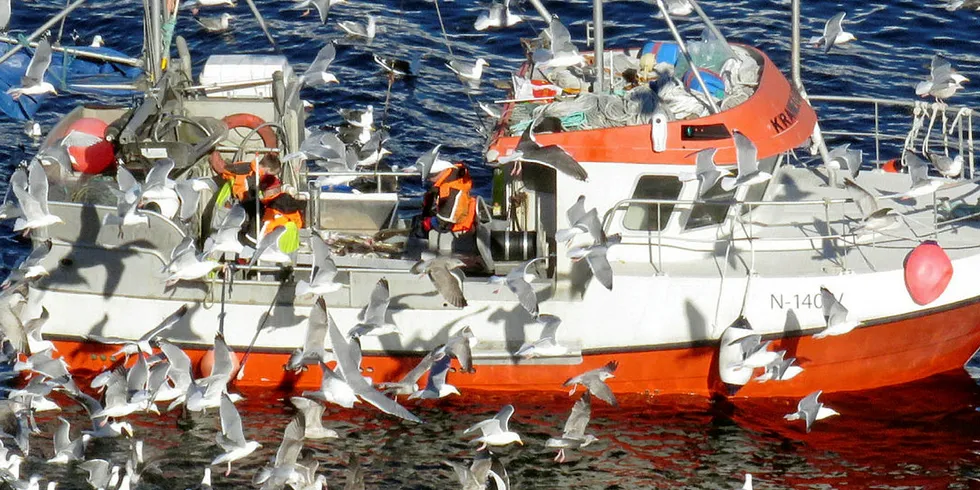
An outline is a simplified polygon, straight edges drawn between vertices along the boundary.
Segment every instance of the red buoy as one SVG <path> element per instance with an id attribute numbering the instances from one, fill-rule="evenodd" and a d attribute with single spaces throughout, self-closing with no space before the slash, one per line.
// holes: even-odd
<path id="1" fill-rule="evenodd" d="M 199 368 L 200 375 L 203 377 L 207 377 L 211 375 L 214 363 L 214 349 L 212 348 L 207 351 L 200 361 Z M 236 373 L 239 369 L 240 363 L 237 353 L 232 352 L 232 364 L 233 366 L 232 373 Z"/>
<path id="2" fill-rule="evenodd" d="M 950 259 L 943 249 L 934 241 L 929 240 L 922 243 L 910 252 L 906 257 L 904 265 L 904 273 L 905 283 L 910 296 L 918 305 L 927 305 L 936 299 L 944 292 L 950 281 L 953 273 L 953 269 Z"/>
<path id="3" fill-rule="evenodd" d="M 73 132 L 84 133 L 101 139 L 102 140 L 89 146 L 71 146 L 66 149 L 74 160 L 72 167 L 75 171 L 90 174 L 99 174 L 113 164 L 115 157 L 114 149 L 112 143 L 105 140 L 105 134 L 108 124 L 98 118 L 80 118 L 70 124 L 66 131 L 65 136 Z"/>

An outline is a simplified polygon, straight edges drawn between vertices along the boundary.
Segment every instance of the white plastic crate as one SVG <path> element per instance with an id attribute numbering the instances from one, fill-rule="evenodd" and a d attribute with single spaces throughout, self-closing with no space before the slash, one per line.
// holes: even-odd
<path id="1" fill-rule="evenodd" d="M 276 71 L 282 71 L 286 81 L 292 76 L 293 71 L 285 57 L 280 55 L 212 55 L 208 59 L 199 78 L 200 85 L 219 84 L 223 83 L 257 81 L 270 79 Z M 258 86 L 219 92 L 210 94 L 215 97 L 246 98 L 261 98 L 272 97 L 272 83 Z"/>

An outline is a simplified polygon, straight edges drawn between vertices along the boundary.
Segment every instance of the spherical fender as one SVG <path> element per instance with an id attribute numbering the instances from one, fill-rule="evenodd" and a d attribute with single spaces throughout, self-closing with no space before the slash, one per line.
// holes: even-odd
<path id="1" fill-rule="evenodd" d="M 215 355 L 213 347 L 207 351 L 200 361 L 199 366 L 199 375 L 202 377 L 206 377 L 210 376 L 214 365 Z M 232 355 L 232 366 L 233 364 L 232 374 L 236 373 L 239 369 L 240 363 L 238 355 L 233 352 Z"/>
<path id="2" fill-rule="evenodd" d="M 65 133 L 67 135 L 74 131 L 101 138 L 103 140 L 89 146 L 73 146 L 66 148 L 74 161 L 72 165 L 74 171 L 89 174 L 99 174 L 112 165 L 115 159 L 115 153 L 112 143 L 104 140 L 105 134 L 108 124 L 98 118 L 80 118 L 69 125 Z"/>
<path id="3" fill-rule="evenodd" d="M 904 264 L 904 275 L 906 287 L 911 298 L 919 305 L 926 305 L 934 301 L 944 292 L 952 277 L 953 271 L 952 263 L 943 249 L 934 241 L 924 241 L 907 255 Z"/>
<path id="4" fill-rule="evenodd" d="M 263 119 L 253 114 L 245 113 L 239 113 L 226 116 L 222 120 L 230 130 L 237 128 L 244 128 L 255 129 L 265 123 Z M 262 140 L 263 144 L 266 148 L 275 148 L 278 146 L 275 132 L 272 127 L 266 126 L 257 131 Z M 215 173 L 219 175 L 224 174 L 226 163 L 218 150 L 213 150 L 209 157 L 210 166 Z"/>

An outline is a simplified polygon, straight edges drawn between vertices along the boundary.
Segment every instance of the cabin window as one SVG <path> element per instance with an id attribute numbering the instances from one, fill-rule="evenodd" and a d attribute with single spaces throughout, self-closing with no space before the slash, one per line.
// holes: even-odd
<path id="1" fill-rule="evenodd" d="M 674 204 L 659 204 L 659 221 L 658 218 L 658 204 L 640 204 L 628 205 L 623 221 L 623 227 L 629 230 L 656 231 L 662 230 L 666 225 L 674 208 Z M 654 175 L 646 175 L 640 177 L 637 182 L 631 198 L 636 199 L 667 200 L 677 200 L 682 184 L 676 176 Z"/>
<path id="2" fill-rule="evenodd" d="M 690 230 L 706 226 L 717 225 L 725 221 L 729 211 L 730 204 L 734 199 L 734 190 L 728 191 L 722 190 L 720 186 L 717 186 L 706 193 L 703 200 L 694 203 L 685 226 L 685 230 Z"/>

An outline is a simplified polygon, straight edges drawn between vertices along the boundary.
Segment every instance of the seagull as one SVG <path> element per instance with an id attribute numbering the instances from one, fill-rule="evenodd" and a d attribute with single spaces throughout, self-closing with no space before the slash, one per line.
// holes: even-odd
<path id="1" fill-rule="evenodd" d="M 933 96 L 939 101 L 944 101 L 954 95 L 959 90 L 963 88 L 962 84 L 969 81 L 968 78 L 956 72 L 949 61 L 940 55 L 936 54 L 932 58 L 929 77 L 916 85 L 915 91 L 920 97 Z"/>
<path id="2" fill-rule="evenodd" d="M 509 420 L 514 412 L 514 406 L 509 404 L 501 408 L 501 409 L 495 416 L 477 423 L 465 430 L 463 434 L 469 434 L 478 430 L 482 433 L 481 437 L 474 439 L 474 442 L 480 442 L 481 446 L 477 451 L 481 451 L 489 446 L 505 446 L 513 443 L 524 444 L 518 433 L 509 430 L 508 426 Z"/>
<path id="3" fill-rule="evenodd" d="M 51 93 L 57 95 L 57 91 L 51 83 L 44 81 L 44 76 L 51 63 L 51 55 L 52 51 L 50 43 L 47 39 L 42 39 L 37 46 L 25 73 L 21 80 L 21 87 L 11 87 L 5 92 L 15 100 L 24 95 L 31 96 L 47 93 Z"/>
<path id="4" fill-rule="evenodd" d="M 854 228 L 857 233 L 864 230 L 877 231 L 881 231 L 893 228 L 899 225 L 898 215 L 890 208 L 879 208 L 875 196 L 849 178 L 844 178 L 845 188 L 850 194 L 852 199 L 855 203 L 862 215 L 862 221 Z"/>
<path id="5" fill-rule="evenodd" d="M 143 183 L 139 201 L 140 205 L 155 203 L 161 214 L 170 219 L 176 214 L 180 206 L 179 196 L 175 189 L 175 182 L 169 178 L 169 174 L 175 167 L 174 159 L 165 158 L 156 161 L 147 173 Z M 191 214 L 196 211 L 196 204 Z"/>
<path id="6" fill-rule="evenodd" d="M 196 178 L 175 181 L 173 190 L 177 195 L 179 200 L 180 220 L 186 223 L 197 214 L 201 193 L 205 191 L 216 191 L 214 180 L 210 178 Z"/>
<path id="7" fill-rule="evenodd" d="M 963 156 L 959 154 L 952 158 L 947 155 L 940 153 L 927 153 L 926 155 L 929 160 L 942 176 L 949 178 L 954 178 L 959 177 L 962 171 L 964 162 Z"/>
<path id="8" fill-rule="evenodd" d="M 834 187 L 838 186 L 838 173 L 841 169 L 845 169 L 849 178 L 853 179 L 857 177 L 863 160 L 863 150 L 853 150 L 849 149 L 850 144 L 846 143 L 836 147 L 828 152 L 827 170 L 828 169 L 830 185 Z"/>
<path id="9" fill-rule="evenodd" d="M 309 281 L 299 280 L 295 288 L 297 298 L 326 295 L 341 289 L 343 285 L 335 280 L 338 273 L 336 265 L 331 257 L 330 248 L 319 234 L 313 233 L 310 239 L 310 243 L 313 253 L 313 261 Z"/>
<path id="10" fill-rule="evenodd" d="M 816 47 L 823 46 L 825 53 L 829 53 L 830 49 L 834 46 L 838 46 L 857 39 L 854 35 L 843 30 L 842 22 L 847 12 L 840 12 L 831 18 L 826 22 L 822 36 L 818 36 L 811 38 L 811 43 Z"/>
<path id="11" fill-rule="evenodd" d="M 330 7 L 337 4 L 346 3 L 346 0 L 307 0 L 303 2 L 307 8 L 307 13 L 309 12 L 308 8 L 311 3 L 316 9 L 321 21 L 321 25 L 325 25 L 328 15 Z M 303 16 L 307 15 L 304 12 Z"/>
<path id="12" fill-rule="evenodd" d="M 933 194 L 947 181 L 943 179 L 929 177 L 929 166 L 927 162 L 911 151 L 906 151 L 903 158 L 905 165 L 908 169 L 911 182 L 911 186 L 909 190 L 899 195 L 906 198 L 915 198 L 928 195 Z"/>
<path id="13" fill-rule="evenodd" d="M 445 397 L 452 394 L 461 395 L 456 387 L 446 382 L 446 377 L 451 365 L 451 357 L 447 355 L 443 355 L 442 357 L 435 360 L 429 371 L 428 381 L 426 387 L 411 394 L 408 399 L 420 398 L 425 399 L 436 399 Z"/>
<path id="14" fill-rule="evenodd" d="M 282 488 L 290 481 L 297 483 L 300 476 L 305 469 L 298 464 L 298 459 L 302 450 L 305 431 L 305 418 L 297 414 L 287 425 L 284 431 L 282 441 L 279 446 L 271 465 L 264 466 L 252 479 L 252 484 L 264 488 Z M 293 487 L 299 488 L 298 484 Z"/>
<path id="15" fill-rule="evenodd" d="M 338 23 L 341 29 L 348 35 L 354 37 L 359 37 L 364 38 L 370 41 L 375 37 L 376 31 L 376 19 L 374 15 L 368 15 L 367 19 L 367 24 L 362 24 L 352 21 L 343 21 Z"/>
<path id="16" fill-rule="evenodd" d="M 602 222 L 598 219 L 598 214 L 595 208 L 585 211 L 585 195 L 580 195 L 576 202 L 566 210 L 566 214 L 570 227 L 565 229 L 560 229 L 556 231 L 555 238 L 557 242 L 564 242 L 570 246 L 575 236 L 587 234 L 591 236 L 592 240 L 591 244 L 606 243 L 607 238 L 603 230 Z"/>
<path id="17" fill-rule="evenodd" d="M 33 246 L 30 254 L 17 265 L 10 273 L 0 286 L 0 290 L 6 290 L 22 283 L 48 275 L 48 270 L 40 264 L 49 253 L 52 247 L 52 242 L 50 238 L 43 240 L 33 240 Z"/>
<path id="18" fill-rule="evenodd" d="M 736 148 L 736 152 L 737 168 L 738 172 L 737 177 L 725 177 L 721 179 L 722 188 L 727 191 L 745 186 L 749 186 L 768 181 L 772 176 L 768 173 L 758 169 L 758 155 L 757 148 L 752 141 L 737 130 L 732 130 L 732 134 Z"/>
<path id="19" fill-rule="evenodd" d="M 109 225 L 116 224 L 119 228 L 119 236 L 122 237 L 122 227 L 148 223 L 148 217 L 137 209 L 142 199 L 142 187 L 125 166 L 119 165 L 117 169 L 116 179 L 119 190 L 111 189 L 117 198 L 117 209 L 115 214 L 106 214 L 103 218 L 103 225 Z"/>
<path id="20" fill-rule="evenodd" d="M 393 77 L 412 77 L 416 76 L 420 73 L 421 65 L 421 54 L 416 53 L 410 61 L 389 57 L 385 57 L 375 54 L 373 56 L 374 61 Z"/>
<path id="21" fill-rule="evenodd" d="M 823 312 L 826 322 L 826 328 L 819 333 L 813 336 L 814 339 L 820 339 L 829 336 L 833 336 L 845 334 L 849 332 L 859 325 L 859 321 L 851 320 L 847 320 L 848 310 L 844 307 L 833 293 L 825 287 L 820 288 Z"/>
<path id="22" fill-rule="evenodd" d="M 439 152 L 441 148 L 442 144 L 437 144 L 432 149 L 421 156 L 416 161 L 415 166 L 421 176 L 423 182 L 427 181 L 430 176 L 437 175 L 446 169 L 454 167 L 450 161 L 439 158 Z"/>
<path id="23" fill-rule="evenodd" d="M 840 414 L 817 400 L 822 393 L 821 389 L 808 395 L 800 401 L 796 412 L 783 416 L 787 420 L 795 420 L 804 419 L 806 426 L 806 432 L 809 433 L 814 422 L 835 415 Z"/>
<path id="24" fill-rule="evenodd" d="M 262 445 L 256 441 L 247 441 L 244 436 L 241 416 L 227 393 L 222 393 L 220 405 L 221 432 L 216 437 L 217 443 L 225 452 L 217 457 L 212 461 L 211 466 L 227 463 L 226 477 L 230 475 L 232 463 L 249 455 Z"/>
<path id="25" fill-rule="evenodd" d="M 500 476 L 493 472 L 492 467 L 494 460 L 489 451 L 479 451 L 473 459 L 472 465 L 468 467 L 462 464 L 450 461 L 443 461 L 443 463 L 451 467 L 460 483 L 463 490 L 484 490 L 487 486 L 487 478 L 494 478 L 495 481 L 501 480 Z M 497 484 L 495 488 L 499 490 L 509 489 L 509 486 L 505 485 Z"/>
<path id="26" fill-rule="evenodd" d="M 354 393 L 362 399 L 386 413 L 408 420 L 421 423 L 420 419 L 390 398 L 385 397 L 382 393 L 373 388 L 362 376 L 359 367 L 359 362 L 353 355 L 351 344 L 340 331 L 337 325 L 330 317 L 328 312 L 329 334 L 333 350 L 337 360 L 337 364 L 343 377 Z"/>
<path id="27" fill-rule="evenodd" d="M 550 48 L 546 49 L 538 49 L 532 55 L 532 61 L 542 70 L 549 68 L 559 68 L 580 65 L 584 63 L 584 58 L 579 52 L 571 40 L 571 36 L 568 30 L 560 21 L 557 16 L 553 15 L 548 30 L 550 41 Z"/>
<path id="28" fill-rule="evenodd" d="M 697 198 L 701 201 L 710 190 L 714 188 L 726 173 L 721 171 L 714 162 L 714 157 L 717 151 L 717 148 L 708 148 L 698 152 L 695 157 L 696 163 L 696 177 L 699 183 Z"/>
<path id="29" fill-rule="evenodd" d="M 187 236 L 172 250 L 170 263 L 165 266 L 163 272 L 169 272 L 170 274 L 166 281 L 166 286 L 171 287 L 181 280 L 194 280 L 199 279 L 222 267 L 221 263 L 215 260 L 207 258 L 205 254 L 198 254 L 191 236 Z"/>
<path id="30" fill-rule="evenodd" d="M 571 248 L 567 251 L 567 256 L 574 262 L 585 259 L 591 270 L 595 278 L 608 290 L 612 290 L 613 284 L 613 273 L 607 257 L 608 248 L 616 242 L 610 242 L 609 244 L 599 243 L 587 246 L 579 246 Z M 615 237 L 608 237 L 611 239 Z"/>
<path id="31" fill-rule="evenodd" d="M 672 16 L 683 17 L 690 15 L 693 11 L 693 5 L 687 0 L 665 0 L 665 4 L 668 14 Z M 662 15 L 658 13 L 658 19 Z M 652 3 L 657 4 L 654 0 Z"/>
<path id="32" fill-rule="evenodd" d="M 119 472 L 121 467 L 114 465 L 107 461 L 100 459 L 92 459 L 79 463 L 78 467 L 88 472 L 87 481 L 92 488 L 96 490 L 107 490 L 117 488 L 120 479 Z"/>
<path id="33" fill-rule="evenodd" d="M 587 390 L 574 405 L 564 427 L 562 436 L 557 438 L 549 438 L 545 444 L 545 448 L 558 448 L 558 453 L 554 461 L 562 464 L 565 460 L 565 449 L 576 449 L 587 446 L 598 439 L 592 434 L 584 434 L 591 416 L 591 397 Z"/>
<path id="34" fill-rule="evenodd" d="M 546 314 L 540 314 L 537 318 L 538 322 L 544 325 L 540 338 L 532 343 L 524 343 L 514 356 L 530 359 L 537 357 L 546 357 L 561 356 L 568 353 L 569 349 L 559 344 L 556 339 L 556 332 L 561 322 L 560 318 L 554 315 Z"/>
<path id="35" fill-rule="evenodd" d="M 359 128 L 372 128 L 374 120 L 373 115 L 373 105 L 368 105 L 365 110 L 341 109 L 340 113 L 347 123 L 352 126 Z"/>
<path id="36" fill-rule="evenodd" d="M 323 363 L 321 363 L 322 373 L 320 388 L 318 391 L 303 391 L 302 396 L 330 403 L 333 403 L 346 408 L 352 408 L 354 403 L 358 402 L 356 394 L 349 384 L 345 381 L 343 377 Z"/>
<path id="37" fill-rule="evenodd" d="M 478 340 L 473 333 L 471 327 L 467 326 L 461 329 L 450 337 L 445 345 L 435 350 L 446 354 L 457 359 L 461 367 L 461 372 L 470 373 L 475 372 L 472 360 L 472 349 L 478 344 Z"/>
<path id="38" fill-rule="evenodd" d="M 523 21 L 523 18 L 519 15 L 512 13 L 510 9 L 511 0 L 504 0 L 504 3 L 496 2 L 491 3 L 489 12 L 481 13 L 478 17 L 474 24 L 474 28 L 478 31 L 482 31 L 492 28 L 503 28 L 510 27 Z"/>
<path id="39" fill-rule="evenodd" d="M 501 119 L 502 115 L 502 111 L 498 108 L 494 106 L 485 103 L 479 100 L 478 104 L 479 108 L 488 116 L 492 119 L 497 120 Z"/>
<path id="40" fill-rule="evenodd" d="M 781 354 L 777 352 L 768 350 L 772 343 L 771 341 L 767 341 L 763 342 L 760 334 L 750 334 L 729 343 L 728 346 L 738 345 L 742 356 L 741 361 L 733 362 L 729 368 L 745 368 L 752 369 L 764 367 L 782 358 Z"/>
<path id="41" fill-rule="evenodd" d="M 398 382 L 386 382 L 378 383 L 377 387 L 387 395 L 391 396 L 406 395 L 411 395 L 419 391 L 418 381 L 433 365 L 436 359 L 446 355 L 441 346 L 426 354 L 415 367 L 405 375 Z"/>
<path id="42" fill-rule="evenodd" d="M 291 264 L 292 260 L 290 256 L 281 250 L 281 240 L 287 230 L 286 226 L 278 225 L 273 225 L 272 220 L 264 223 L 260 231 L 260 237 L 255 249 L 254 253 L 250 260 L 250 265 L 254 265 L 260 261 L 277 263 L 282 264 Z M 270 226 L 276 226 L 270 231 Z"/>
<path id="43" fill-rule="evenodd" d="M 581 385 L 598 398 L 608 403 L 613 406 L 618 406 L 618 403 L 612 391 L 604 380 L 614 377 L 614 373 L 618 366 L 618 361 L 611 361 L 604 366 L 586 372 L 568 379 L 564 382 L 563 386 L 570 387 L 569 397 L 577 390 L 577 385 Z"/>
<path id="44" fill-rule="evenodd" d="M 754 380 L 761 383 L 771 380 L 776 381 L 783 381 L 791 379 L 803 371 L 802 367 L 795 365 L 796 358 L 784 359 L 786 351 L 778 351 L 779 358 L 765 366 L 765 370 L 763 374 L 756 377 Z"/>
<path id="45" fill-rule="evenodd" d="M 70 425 L 68 421 L 61 417 L 57 417 L 60 423 L 54 434 L 54 438 L 53 449 L 55 454 L 52 458 L 47 460 L 48 463 L 59 464 L 66 464 L 73 461 L 84 461 L 84 454 L 85 448 L 91 438 L 89 434 L 84 434 L 74 441 L 70 440 Z"/>
<path id="46" fill-rule="evenodd" d="M 450 304 L 458 308 L 466 307 L 467 303 L 462 289 L 463 281 L 463 275 L 460 269 L 465 265 L 460 259 L 453 257 L 437 256 L 431 253 L 423 252 L 421 260 L 412 266 L 411 273 L 420 275 L 426 274 L 442 297 Z"/>
<path id="47" fill-rule="evenodd" d="M 319 297 L 312 307 L 308 320 L 307 332 L 303 347 L 296 349 L 290 356 L 285 369 L 292 371 L 300 371 L 304 365 L 309 364 L 324 363 L 332 359 L 325 351 L 325 342 L 328 326 L 326 306 L 323 298 Z"/>
<path id="48" fill-rule="evenodd" d="M 112 337 L 105 337 L 93 334 L 85 335 L 86 339 L 103 344 L 124 345 L 121 349 L 111 356 L 117 357 L 121 354 L 125 355 L 127 361 L 131 355 L 139 353 L 152 354 L 152 348 L 150 343 L 181 320 L 186 314 L 189 308 L 186 304 L 178 308 L 175 312 L 168 316 L 155 327 L 144 334 L 134 341 L 129 339 Z"/>
<path id="49" fill-rule="evenodd" d="M 240 254 L 244 251 L 244 246 L 239 239 L 239 235 L 243 225 L 247 217 L 247 214 L 242 204 L 236 203 L 224 217 L 213 233 L 206 240 L 204 246 L 204 257 L 213 257 L 223 253 Z"/>
<path id="50" fill-rule="evenodd" d="M 215 33 L 222 33 L 231 30 L 231 27 L 229 22 L 234 16 L 226 12 L 217 17 L 204 17 L 194 16 L 193 18 L 206 32 Z"/>
<path id="51" fill-rule="evenodd" d="M 281 161 L 288 161 L 297 158 L 305 160 L 313 160 L 315 164 L 329 171 L 330 167 L 322 165 L 320 161 L 335 163 L 344 163 L 347 150 L 346 146 L 335 133 L 328 131 L 315 131 L 306 137 L 301 144 L 299 150 L 282 157 Z"/>
<path id="52" fill-rule="evenodd" d="M 338 438 L 339 436 L 336 431 L 323 427 L 322 420 L 324 409 L 323 405 L 302 397 L 291 397 L 290 401 L 301 413 L 305 421 L 305 427 L 304 438 L 311 439 Z"/>
<path id="53" fill-rule="evenodd" d="M 286 94 L 285 100 L 291 100 L 295 93 L 307 86 L 324 86 L 330 83 L 340 83 L 336 76 L 328 71 L 329 67 L 336 57 L 336 47 L 332 40 L 319 50 L 313 61 L 305 71 L 293 83 L 289 84 L 289 89 Z M 284 161 L 289 158 L 283 158 Z"/>
<path id="54" fill-rule="evenodd" d="M 133 426 L 128 422 L 123 422 L 113 421 L 107 417 L 96 417 L 95 415 L 103 410 L 103 406 L 95 399 L 81 391 L 72 392 L 66 391 L 65 393 L 68 397 L 73 399 L 83 407 L 91 420 L 92 426 L 92 430 L 83 430 L 82 433 L 93 438 L 113 438 L 118 437 L 124 434 L 128 437 L 133 437 Z M 113 371 L 106 371 L 110 373 Z"/>
<path id="55" fill-rule="evenodd" d="M 504 281 L 509 289 L 516 295 L 520 304 L 528 313 L 537 318 L 539 311 L 536 293 L 531 284 L 537 276 L 531 273 L 530 269 L 533 264 L 539 261 L 547 259 L 544 257 L 538 257 L 522 263 L 513 269 L 504 277 Z"/>
<path id="56" fill-rule="evenodd" d="M 485 59 L 481 57 L 476 60 L 473 64 L 464 63 L 456 60 L 449 61 L 446 65 L 462 82 L 466 83 L 472 87 L 478 86 L 482 78 L 483 68 L 490 65 Z"/>
<path id="57" fill-rule="evenodd" d="M 551 145 L 543 146 L 538 143 L 532 131 L 534 124 L 533 121 L 525 130 L 514 151 L 511 155 L 496 157 L 497 162 L 502 165 L 514 162 L 528 162 L 540 164 L 554 169 L 581 181 L 588 181 L 588 173 L 572 156 L 558 145 Z M 516 165 L 511 175 L 514 175 L 520 172 L 520 165 Z"/>
<path id="58" fill-rule="evenodd" d="M 400 333 L 396 324 L 387 321 L 387 311 L 390 301 L 390 291 L 387 279 L 383 278 L 376 283 L 368 302 L 358 315 L 358 320 L 362 323 L 358 324 L 348 332 L 348 337 L 352 338 L 364 336 L 378 336 L 393 333 Z"/>
<path id="59" fill-rule="evenodd" d="M 36 159 L 31 162 L 25 175 L 24 169 L 18 168 L 11 178 L 10 184 L 17 200 L 21 216 L 16 218 L 13 231 L 17 232 L 25 230 L 29 231 L 65 222 L 59 217 L 50 213 L 48 205 L 48 181 L 42 164 Z"/>

